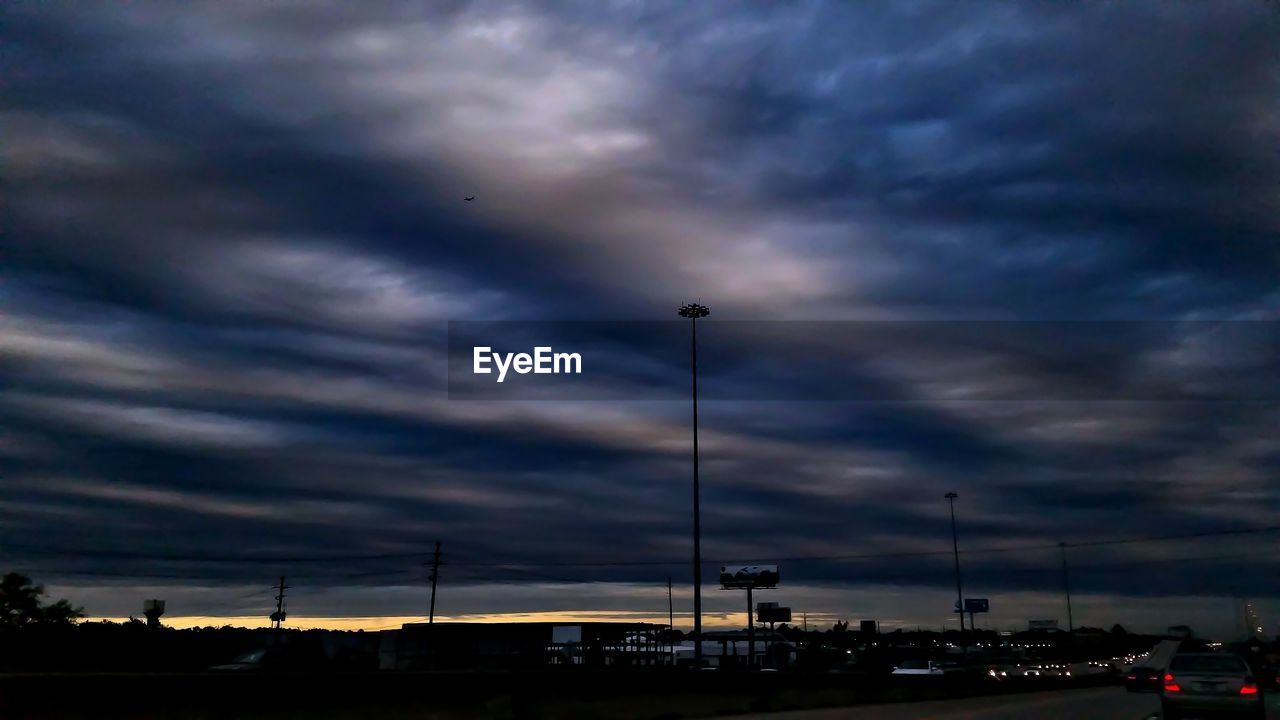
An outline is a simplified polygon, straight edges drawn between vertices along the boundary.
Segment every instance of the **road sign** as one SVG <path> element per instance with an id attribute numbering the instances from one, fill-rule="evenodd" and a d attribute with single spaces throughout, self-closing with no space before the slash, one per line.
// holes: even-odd
<path id="1" fill-rule="evenodd" d="M 964 604 L 965 612 L 972 613 L 985 613 L 989 612 L 989 600 L 985 598 L 966 598 Z"/>
<path id="2" fill-rule="evenodd" d="M 720 573 L 721 584 L 723 589 L 770 588 L 776 587 L 779 581 L 778 565 L 753 565 L 751 566 L 721 566 Z"/>
<path id="3" fill-rule="evenodd" d="M 760 603 L 757 605 L 756 616 L 757 622 L 766 623 L 780 623 L 791 622 L 792 618 L 791 607 L 781 607 L 774 603 Z"/>

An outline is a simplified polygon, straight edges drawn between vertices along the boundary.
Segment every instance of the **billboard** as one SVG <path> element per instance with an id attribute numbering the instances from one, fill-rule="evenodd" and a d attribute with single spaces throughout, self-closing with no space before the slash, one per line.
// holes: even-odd
<path id="1" fill-rule="evenodd" d="M 748 565 L 746 566 L 720 566 L 720 580 L 723 589 L 772 588 L 777 586 L 779 579 L 778 565 Z"/>
<path id="2" fill-rule="evenodd" d="M 573 644 L 582 642 L 582 626 L 578 625 L 573 625 L 569 626 L 554 626 L 552 629 L 552 644 Z"/>
<path id="3" fill-rule="evenodd" d="M 964 611 L 970 613 L 985 613 L 989 612 L 989 600 L 985 598 L 966 598 L 964 602 Z"/>
<path id="4" fill-rule="evenodd" d="M 766 623 L 786 623 L 791 622 L 792 618 L 791 607 L 782 607 L 775 603 L 760 603 L 757 605 L 756 616 L 757 622 Z"/>

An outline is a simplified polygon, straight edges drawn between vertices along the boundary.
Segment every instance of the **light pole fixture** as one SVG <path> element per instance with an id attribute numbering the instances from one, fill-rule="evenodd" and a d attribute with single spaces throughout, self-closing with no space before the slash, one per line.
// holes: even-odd
<path id="1" fill-rule="evenodd" d="M 950 513 L 953 542 L 954 569 L 957 595 L 956 604 L 956 611 L 959 617 L 961 640 L 962 646 L 964 642 L 964 610 L 960 564 L 958 552 L 958 542 L 954 507 L 954 503 L 958 496 L 956 492 L 948 492 L 943 496 L 950 502 Z"/>
<path id="2" fill-rule="evenodd" d="M 701 667 L 703 659 L 702 643 L 700 525 L 700 489 L 698 435 L 697 349 L 696 334 L 697 319 L 709 316 L 709 308 L 697 303 L 688 303 L 678 308 L 678 316 L 690 320 L 691 336 L 691 358 L 693 414 L 693 580 L 694 602 L 694 658 L 696 666 Z"/>
<path id="3" fill-rule="evenodd" d="M 1072 612 L 1071 597 L 1067 553 L 1067 542 L 1060 542 L 1059 546 L 1061 553 L 1063 586 L 1066 603 L 1069 633 L 1074 634 L 1074 626 Z"/>

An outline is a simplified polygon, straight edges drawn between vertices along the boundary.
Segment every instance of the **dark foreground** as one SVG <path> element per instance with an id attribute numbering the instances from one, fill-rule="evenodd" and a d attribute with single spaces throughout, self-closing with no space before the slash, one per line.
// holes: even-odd
<path id="1" fill-rule="evenodd" d="M 1096 688 L 1075 690 L 938 701 L 763 714 L 745 717 L 740 720 L 924 720 L 1123 720 L 1148 720 L 1159 717 L 1159 695 L 1153 694 L 1127 693 L 1121 688 Z M 1266 698 L 1268 720 L 1280 720 L 1280 695 Z"/>
<path id="2" fill-rule="evenodd" d="M 550 720 L 673 719 L 861 705 L 945 700 L 952 704 L 981 694 L 1021 703 L 1042 703 L 1034 693 L 1094 686 L 1094 690 L 1071 690 L 1068 694 L 1096 691 L 1111 678 L 1039 678 L 1000 683 L 976 677 L 918 678 L 871 677 L 846 674 L 812 674 L 704 672 L 553 671 L 510 673 L 190 674 L 52 674 L 0 676 L 0 719 L 162 718 L 176 720 L 298 718 L 313 720 L 382 719 L 459 720 L 464 718 Z M 869 715 L 846 717 L 886 718 L 925 717 L 921 715 Z M 1108 698 L 1124 696 L 1118 688 L 1104 688 Z M 1152 702 L 1144 696 L 1133 702 Z"/>

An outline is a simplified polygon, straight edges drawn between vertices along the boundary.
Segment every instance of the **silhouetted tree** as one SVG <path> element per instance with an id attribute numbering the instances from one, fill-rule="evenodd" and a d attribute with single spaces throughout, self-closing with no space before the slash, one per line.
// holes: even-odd
<path id="1" fill-rule="evenodd" d="M 43 586 L 33 584 L 30 578 L 19 573 L 8 573 L 0 581 L 0 627 L 15 628 L 34 626 L 63 626 L 72 624 L 84 616 L 82 609 L 74 607 L 65 600 L 59 600 L 50 604 L 43 604 L 41 598 L 46 594 Z"/>
<path id="2" fill-rule="evenodd" d="M 1120 636 L 1124 636 L 1128 634 L 1125 628 L 1123 628 L 1119 623 L 1114 624 L 1110 631 L 1112 635 Z"/>

